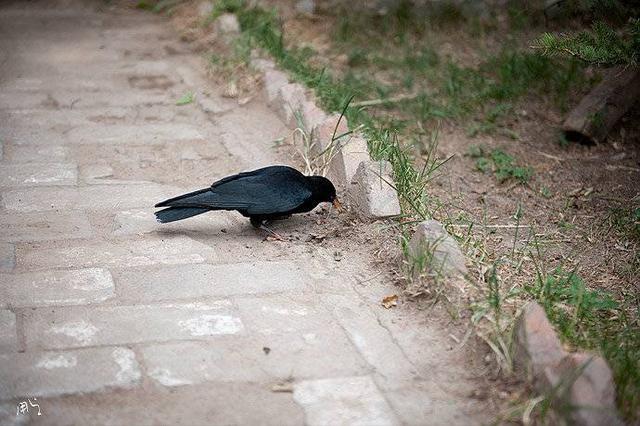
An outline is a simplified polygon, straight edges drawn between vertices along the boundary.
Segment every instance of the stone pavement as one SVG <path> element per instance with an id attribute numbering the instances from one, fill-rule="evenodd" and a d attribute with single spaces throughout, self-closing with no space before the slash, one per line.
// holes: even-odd
<path id="1" fill-rule="evenodd" d="M 162 18 L 143 12 L 101 11 L 92 6 L 54 7 L 48 2 L 15 2 L 0 6 L 0 347 L 0 424 L 54 424 L 317 425 L 476 424 L 487 418 L 481 403 L 469 397 L 476 382 L 447 333 L 407 306 L 385 311 L 380 305 L 381 296 L 398 291 L 374 275 L 365 248 L 338 263 L 328 247 L 303 241 L 266 242 L 236 213 L 211 214 L 162 227 L 153 220 L 153 203 L 206 185 L 227 174 L 280 161 L 270 146 L 289 132 L 259 96 L 244 106 L 220 96 L 221 89 L 207 84 L 201 59 L 181 44 Z M 41 407 L 17 416 L 18 403 L 30 399 Z M 175 101 L 190 91 L 198 94 L 195 103 L 178 107 Z M 301 217 L 284 226 L 304 228 L 313 217 Z"/>

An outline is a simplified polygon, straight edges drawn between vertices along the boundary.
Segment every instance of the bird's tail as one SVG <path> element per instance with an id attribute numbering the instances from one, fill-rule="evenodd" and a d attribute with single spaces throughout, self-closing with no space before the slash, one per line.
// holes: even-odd
<path id="1" fill-rule="evenodd" d="M 184 206 L 184 204 L 197 204 L 203 196 L 210 192 L 210 188 L 207 188 L 184 194 L 161 202 L 155 205 L 155 207 L 165 207 L 178 206 L 183 203 L 182 207 L 195 207 L 193 206 Z"/>
<path id="2" fill-rule="evenodd" d="M 186 207 L 171 207 L 155 212 L 156 220 L 161 223 L 167 223 L 176 221 L 184 219 L 204 213 L 210 210 L 206 208 Z"/>

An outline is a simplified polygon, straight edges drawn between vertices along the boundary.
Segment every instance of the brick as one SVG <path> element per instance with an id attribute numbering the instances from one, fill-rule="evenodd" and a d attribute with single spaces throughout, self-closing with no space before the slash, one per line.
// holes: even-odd
<path id="1" fill-rule="evenodd" d="M 237 18 L 235 14 L 231 13 L 224 13 L 217 18 L 214 22 L 214 30 L 218 32 L 223 35 L 234 35 L 240 33 L 240 25 Z"/>
<path id="2" fill-rule="evenodd" d="M 171 94 L 138 90 L 118 91 L 105 91 L 97 92 L 88 90 L 83 92 L 57 90 L 48 92 L 29 92 L 7 91 L 0 92 L 0 109 L 25 109 L 48 108 L 95 108 L 137 106 L 152 104 L 175 104 L 175 99 Z"/>
<path id="3" fill-rule="evenodd" d="M 364 219 L 375 219 L 393 217 L 401 214 L 401 211 L 396 191 L 391 185 L 393 185 L 393 179 L 391 176 L 391 165 L 385 161 L 368 161 L 361 162 L 351 182 L 348 187 L 348 195 L 358 215 Z"/>
<path id="4" fill-rule="evenodd" d="M 347 377 L 305 381 L 294 384 L 294 400 L 303 407 L 305 414 L 305 423 L 310 426 L 333 425 L 374 425 L 379 426 L 400 424 L 392 410 L 370 377 Z"/>
<path id="5" fill-rule="evenodd" d="M 174 299 L 251 294 L 263 294 L 287 291 L 303 291 L 309 288 L 312 279 L 306 272 L 304 265 L 288 261 L 260 262 L 214 265 L 204 264 L 186 265 L 149 269 L 139 269 L 113 270 L 118 286 L 118 298 L 124 302 L 155 301 Z"/>
<path id="6" fill-rule="evenodd" d="M 347 187 L 354 177 L 361 162 L 370 160 L 367 144 L 367 142 L 362 136 L 351 136 L 345 140 L 341 141 L 335 155 L 331 160 L 329 170 L 329 175 L 333 181 Z"/>
<path id="7" fill-rule="evenodd" d="M 46 413 L 43 407 L 43 415 L 47 423 L 55 425 L 168 425 L 183 426 L 206 425 L 250 425 L 273 426 L 298 426 L 304 424 L 304 416 L 302 410 L 293 400 L 290 393 L 272 392 L 266 383 L 232 383 L 216 382 L 199 385 L 175 387 L 169 392 L 161 388 L 142 389 L 138 388 L 82 395 L 71 395 L 46 399 Z M 4 412 L 0 403 L 0 419 L 4 414 L 8 420 L 15 418 L 16 404 L 8 404 Z M 30 412 L 29 421 L 35 422 L 37 416 Z"/>
<path id="8" fill-rule="evenodd" d="M 34 309 L 24 313 L 24 329 L 27 349 L 57 349 L 73 347 L 127 344 L 155 341 L 204 339 L 216 336 L 238 334 L 242 334 L 244 330 L 243 323 L 234 311 L 232 304 L 226 300 L 215 302 L 124 306 L 81 306 L 65 307 L 54 309 Z"/>
<path id="9" fill-rule="evenodd" d="M 86 214 L 79 212 L 31 212 L 33 213 L 9 214 L 0 214 L 0 239 L 11 242 L 30 241 L 62 240 L 70 239 L 87 238 L 92 235 L 91 227 Z"/>
<path id="10" fill-rule="evenodd" d="M 451 389 L 450 404 L 461 407 L 469 400 L 462 393 L 469 394 L 477 388 L 477 373 L 468 368 L 468 359 L 465 351 L 453 350 L 452 346 L 441 342 L 451 341 L 448 332 L 433 324 L 433 319 L 419 316 L 420 311 L 414 309 L 410 306 L 404 305 L 402 309 L 395 309 L 385 310 L 378 315 L 379 324 L 389 331 L 394 341 L 401 349 L 405 356 L 417 370 L 419 376 L 437 382 L 444 390 Z M 381 383 L 386 385 L 386 390 L 391 389 L 392 383 Z M 406 387 L 407 383 L 399 383 L 400 387 Z"/>
<path id="11" fill-rule="evenodd" d="M 267 96 L 267 101 L 271 104 L 275 102 L 278 95 L 280 88 L 288 84 L 288 78 L 286 74 L 281 71 L 277 70 L 267 70 L 264 75 L 264 85 Z"/>
<path id="12" fill-rule="evenodd" d="M 290 128 L 294 128 L 298 126 L 297 118 L 297 114 L 302 113 L 303 103 L 306 101 L 305 88 L 301 85 L 297 83 L 284 84 L 279 88 L 274 102 L 276 111 L 285 124 Z"/>
<path id="13" fill-rule="evenodd" d="M 543 308 L 535 302 L 529 302 L 525 307 L 515 326 L 514 341 L 515 345 L 514 360 L 515 366 L 529 378 L 541 384 L 540 380 L 544 375 L 544 370 L 548 367 L 556 365 L 564 358 L 566 354 L 551 324 L 547 318 Z"/>
<path id="14" fill-rule="evenodd" d="M 148 124 L 144 126 L 126 125 L 98 126 L 99 125 L 87 126 L 87 125 L 73 129 L 67 134 L 67 139 L 70 144 L 99 144 L 103 143 L 112 144 L 144 145 L 151 144 L 163 144 L 169 142 L 188 140 L 204 140 L 204 137 L 196 127 L 187 124 L 177 123 L 170 124 Z"/>
<path id="15" fill-rule="evenodd" d="M 33 306 L 53 306 L 98 303 L 113 297 L 114 293 L 114 283 L 108 270 L 96 268 L 87 269 L 39 272 L 19 274 L 0 274 L 0 306 L 24 307 Z"/>
<path id="16" fill-rule="evenodd" d="M 263 345 L 272 348 L 269 357 L 264 360 L 264 369 L 280 377 L 313 378 L 331 376 L 366 374 L 371 368 L 362 358 L 347 337 L 344 331 L 324 308 L 316 303 L 313 295 L 292 295 L 285 294 L 269 297 L 235 299 L 248 332 L 256 342 L 263 342 Z M 307 361 L 313 359 L 313 364 Z"/>
<path id="17" fill-rule="evenodd" d="M 16 145 L 11 148 L 10 152 L 7 156 L 7 160 L 13 163 L 36 163 L 46 161 L 64 162 L 69 156 L 69 149 L 63 146 L 47 145 Z"/>
<path id="18" fill-rule="evenodd" d="M 346 296 L 326 295 L 324 299 L 326 305 L 330 308 L 340 324 L 345 330 L 353 343 L 367 362 L 374 367 L 376 372 L 381 375 L 383 380 L 395 383 L 400 382 L 409 382 L 418 376 L 417 372 L 400 348 L 396 344 L 388 331 L 379 324 L 375 315 L 364 302 L 360 301 L 358 297 L 353 295 Z"/>
<path id="19" fill-rule="evenodd" d="M 56 210 L 84 210 L 93 211 L 136 208 L 141 207 L 151 207 L 162 200 L 180 193 L 179 189 L 173 187 L 155 184 L 140 184 L 138 185 L 96 185 L 81 187 L 55 187 L 12 190 L 4 192 L 2 201 L 4 206 L 7 210 L 26 212 Z"/>
<path id="20" fill-rule="evenodd" d="M 137 209 L 118 212 L 114 219 L 114 235 L 123 235 L 142 234 L 154 232 L 161 230 L 182 230 L 186 231 L 190 230 L 205 229 L 217 230 L 222 229 L 228 229 L 237 225 L 241 219 L 235 212 L 218 211 L 193 217 L 186 220 L 160 225 L 155 218 L 154 212 L 150 209 Z"/>
<path id="21" fill-rule="evenodd" d="M 17 186 L 60 185 L 75 185 L 78 180 L 78 171 L 76 166 L 72 164 L 54 163 L 33 163 L 29 164 L 9 164 L 3 165 L 0 169 L 0 186 L 8 187 Z"/>
<path id="22" fill-rule="evenodd" d="M 461 425 L 469 424 L 469 419 L 477 420 L 479 424 L 489 424 L 495 419 L 487 409 L 484 401 L 477 399 L 468 399 L 461 405 L 458 401 L 460 391 L 445 392 L 436 377 L 429 380 L 412 382 L 406 387 L 384 392 L 385 397 L 403 424 L 409 426 L 416 426 L 431 425 L 438 426 Z"/>
<path id="23" fill-rule="evenodd" d="M 266 59 L 257 57 L 253 57 L 250 61 L 251 67 L 255 69 L 264 73 L 265 72 L 276 69 L 276 66 L 272 59 Z"/>
<path id="24" fill-rule="evenodd" d="M 619 418 L 616 407 L 616 392 L 612 373 L 607 363 L 602 357 L 586 353 L 570 353 L 556 366 L 548 367 L 545 372 L 547 377 L 550 381 L 543 390 L 550 393 L 555 391 L 552 403 L 558 406 L 558 411 L 565 417 L 569 424 L 584 426 L 594 426 L 603 425 L 620 426 L 624 424 Z M 572 406 L 572 410 L 565 409 Z"/>
<path id="25" fill-rule="evenodd" d="M 222 114 L 227 112 L 237 107 L 237 103 L 228 99 L 208 96 L 203 93 L 200 96 L 196 95 L 196 102 L 204 112 L 211 114 Z"/>
<path id="26" fill-rule="evenodd" d="M 0 353 L 17 352 L 17 335 L 15 314 L 8 310 L 0 309 Z"/>
<path id="27" fill-rule="evenodd" d="M 263 360 L 269 356 L 264 353 L 261 342 L 236 337 L 232 339 L 219 339 L 214 342 L 190 342 L 172 343 L 157 345 L 149 345 L 142 348 L 142 354 L 149 376 L 160 385 L 171 387 L 203 383 L 208 381 L 225 382 L 257 382 L 271 380 L 271 376 L 262 366 Z"/>
<path id="28" fill-rule="evenodd" d="M 468 274 L 466 264 L 466 259 L 455 239 L 446 231 L 441 223 L 435 220 L 427 220 L 418 224 L 410 242 L 409 253 L 413 258 L 417 258 L 421 256 L 427 256 L 428 262 L 426 266 L 432 273 L 444 276 L 464 276 Z"/>
<path id="29" fill-rule="evenodd" d="M 302 103 L 303 122 L 305 131 L 310 133 L 315 127 L 319 125 L 327 119 L 327 114 L 321 109 L 316 106 L 315 102 L 311 101 L 306 101 Z"/>
<path id="30" fill-rule="evenodd" d="M 0 400 L 19 397 L 46 397 L 74 393 L 100 391 L 113 388 L 129 388 L 134 386 L 140 381 L 141 373 L 135 355 L 130 349 L 121 347 L 95 348 L 61 352 L 0 354 L 0 363 L 3 367 L 0 371 Z"/>
<path id="31" fill-rule="evenodd" d="M 15 265 L 15 245 L 3 242 L 0 242 L 0 272 L 5 272 L 14 270 Z M 5 237 L 0 237 L 3 239 Z"/>
<path id="32" fill-rule="evenodd" d="M 312 150 L 314 154 L 318 155 L 328 150 L 328 149 L 333 143 L 336 148 L 341 141 L 347 138 L 347 136 L 342 136 L 349 132 L 347 118 L 338 114 L 333 114 L 317 125 L 311 130 Z"/>
<path id="33" fill-rule="evenodd" d="M 121 243 L 105 242 L 75 244 L 69 243 L 62 247 L 41 247 L 37 245 L 22 248 L 16 253 L 17 263 L 22 269 L 33 270 L 55 268 L 75 268 L 96 266 L 125 267 L 201 263 L 205 261 L 205 256 L 211 256 L 212 248 L 186 237 L 174 237 L 166 240 L 129 241 L 125 244 Z"/>

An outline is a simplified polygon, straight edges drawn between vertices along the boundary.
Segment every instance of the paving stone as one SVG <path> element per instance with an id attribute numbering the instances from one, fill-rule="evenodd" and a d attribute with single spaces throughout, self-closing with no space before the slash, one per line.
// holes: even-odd
<path id="1" fill-rule="evenodd" d="M 221 211 L 210 214 L 198 216 L 169 224 L 161 225 L 157 222 L 154 213 L 151 209 L 137 209 L 124 211 L 117 213 L 114 219 L 114 235 L 122 235 L 143 234 L 160 231 L 164 232 L 168 230 L 185 230 L 194 229 L 195 224 L 212 229 L 228 229 L 237 226 L 240 220 L 235 212 L 227 212 Z"/>
<path id="2" fill-rule="evenodd" d="M 3 242 L 0 242 L 0 272 L 7 272 L 12 270 L 15 266 L 15 245 Z M 2 238 L 4 241 L 4 235 Z"/>
<path id="3" fill-rule="evenodd" d="M 468 425 L 471 418 L 479 420 L 479 424 L 489 424 L 493 420 L 487 412 L 485 403 L 477 399 L 471 399 L 464 405 L 460 404 L 455 394 L 444 392 L 435 381 L 423 381 L 419 382 L 413 382 L 407 387 L 384 392 L 384 396 L 404 425 L 413 426 L 433 425 L 438 426 Z"/>
<path id="4" fill-rule="evenodd" d="M 0 239 L 11 242 L 30 241 L 63 240 L 70 239 L 86 238 L 92 235 L 91 227 L 86 214 L 77 211 L 75 212 L 43 212 L 0 214 Z"/>
<path id="5" fill-rule="evenodd" d="M 69 149 L 63 146 L 47 145 L 17 145 L 11 147 L 10 151 L 6 156 L 5 161 L 15 163 L 37 163 L 45 161 L 63 162 L 65 160 L 69 157 Z"/>
<path id="6" fill-rule="evenodd" d="M 17 352 L 17 335 L 15 314 L 8 310 L 0 309 L 0 353 Z"/>
<path id="7" fill-rule="evenodd" d="M 431 269 L 431 272 L 448 276 L 464 276 L 468 274 L 466 264 L 466 258 L 454 238 L 448 234 L 441 223 L 435 220 L 427 220 L 418 224 L 410 242 L 409 251 L 410 255 L 414 258 L 418 258 L 422 256 L 427 256 L 428 261 L 426 267 Z"/>
<path id="8" fill-rule="evenodd" d="M 96 185 L 81 187 L 53 187 L 12 190 L 4 192 L 2 199 L 4 207 L 8 210 L 25 212 L 57 210 L 69 210 L 74 209 L 91 211 L 123 209 L 128 209 L 142 207 L 149 207 L 180 192 L 180 190 L 174 187 L 155 184 L 142 184 L 138 185 Z"/>
<path id="9" fill-rule="evenodd" d="M 61 108 L 95 108 L 114 107 L 135 106 L 153 104 L 175 104 L 175 97 L 170 94 L 145 91 L 128 90 L 130 91 L 97 92 L 87 91 L 83 92 L 69 91 L 31 92 L 7 91 L 0 92 L 0 109 L 23 109 L 46 108 L 56 109 Z"/>
<path id="10" fill-rule="evenodd" d="M 16 165 L 12 164 L 3 165 L 0 169 L 0 186 L 8 187 L 66 185 L 75 185 L 77 182 L 77 169 L 76 165 L 56 163 L 32 163 Z"/>
<path id="11" fill-rule="evenodd" d="M 304 265 L 288 261 L 275 261 L 271 262 L 246 262 L 234 264 L 211 265 L 205 264 L 186 265 L 149 269 L 136 269 L 114 270 L 115 279 L 118 284 L 118 298 L 124 302 L 153 301 L 193 298 L 213 296 L 224 296 L 250 294 L 264 294 L 288 291 L 302 291 L 307 290 L 312 279 L 307 273 Z"/>
<path id="12" fill-rule="evenodd" d="M 243 323 L 235 313 L 231 302 L 223 301 L 188 303 L 169 303 L 154 305 L 116 306 L 84 306 L 62 307 L 54 309 L 32 309 L 24 313 L 24 329 L 27 349 L 58 349 L 74 347 L 127 344 L 154 341 L 185 340 L 200 339 L 223 335 L 242 334 L 244 330 Z"/>
<path id="13" fill-rule="evenodd" d="M 280 377 L 313 378 L 332 376 L 366 374 L 372 369 L 361 357 L 342 329 L 324 308 L 313 303 L 313 295 L 283 295 L 258 298 L 247 298 L 235 299 L 248 332 L 254 336 L 253 341 L 260 342 L 271 350 L 263 368 Z M 313 364 L 307 361 L 313 359 Z"/>
<path id="14" fill-rule="evenodd" d="M 371 377 L 365 376 L 361 377 L 350 377 L 305 381 L 294 384 L 294 400 L 303 407 L 305 414 L 305 423 L 310 426 L 333 425 L 353 425 L 372 426 L 395 425 L 401 424 L 371 378 Z"/>
<path id="15" fill-rule="evenodd" d="M 269 355 L 265 354 L 261 342 L 236 337 L 232 339 L 226 338 L 219 338 L 214 342 L 178 342 L 145 346 L 141 351 L 149 376 L 160 385 L 170 387 L 201 383 L 209 381 L 259 382 L 272 379 L 271 375 L 267 373 L 262 365 Z"/>
<path id="16" fill-rule="evenodd" d="M 373 219 L 386 218 L 400 215 L 401 211 L 397 194 L 393 186 L 393 179 L 391 176 L 391 164 L 385 161 L 362 161 L 359 166 L 348 187 L 348 194 L 358 215 L 364 219 Z"/>
<path id="17" fill-rule="evenodd" d="M 55 247 L 51 248 L 39 246 L 35 244 L 17 250 L 16 257 L 17 263 L 22 269 L 35 270 L 54 268 L 76 268 L 96 266 L 125 267 L 203 263 L 206 256 L 211 256 L 212 248 L 186 237 L 174 237 L 162 240 L 115 242 L 69 243 L 62 247 Z"/>
<path id="18" fill-rule="evenodd" d="M 135 355 L 130 349 L 121 347 L 111 347 L 107 348 L 94 348 L 60 352 L 0 354 L 0 363 L 3 367 L 0 371 L 0 400 L 18 397 L 46 397 L 71 393 L 100 391 L 115 388 L 129 388 L 136 385 L 140 381 L 141 373 Z"/>
<path id="19" fill-rule="evenodd" d="M 83 182 L 89 185 L 136 185 L 145 184 L 149 185 L 154 183 L 149 180 L 137 180 L 115 179 L 113 177 L 114 171 L 111 166 L 102 164 L 89 164 L 81 166 L 80 171 L 80 177 Z M 131 159 L 132 163 L 136 161 L 135 159 Z M 127 154 L 121 152 L 122 156 Z"/>
<path id="20" fill-rule="evenodd" d="M 400 347 L 405 356 L 411 363 L 417 371 L 419 376 L 438 383 L 442 389 L 450 394 L 450 400 L 459 406 L 468 400 L 458 396 L 466 391 L 469 395 L 477 386 L 477 373 L 468 367 L 468 359 L 464 351 L 454 349 L 453 345 L 446 345 L 441 342 L 452 342 L 445 331 L 437 328 L 430 328 L 431 320 L 423 315 L 424 312 L 403 304 L 403 309 L 395 309 L 385 310 L 378 317 L 379 324 L 385 328 L 393 337 L 394 342 Z M 389 381 L 381 382 L 387 391 L 392 389 L 393 383 Z M 407 382 L 401 382 L 399 388 L 407 387 Z"/>
<path id="21" fill-rule="evenodd" d="M 304 424 L 304 416 L 300 407 L 294 402 L 290 393 L 272 392 L 266 383 L 232 383 L 216 382 L 193 386 L 173 387 L 169 393 L 161 389 L 133 389 L 83 395 L 71 395 L 46 399 L 46 420 L 49 424 L 62 425 L 137 425 L 141 426 L 162 425 L 189 426 L 206 425 L 250 425 L 273 426 L 298 426 Z M 7 418 L 15 419 L 16 404 L 12 404 L 6 408 Z M 33 422 L 37 420 L 35 414 L 28 419 Z M 0 404 L 0 418 L 2 418 L 2 409 Z"/>
<path id="22" fill-rule="evenodd" d="M 151 144 L 163 144 L 169 142 L 176 142 L 186 140 L 200 140 L 204 141 L 204 137 L 196 127 L 180 123 L 174 123 L 170 124 L 152 124 L 143 126 L 127 125 L 99 126 L 85 126 L 74 129 L 68 133 L 67 138 L 70 144 L 103 144 L 101 143 L 114 144 L 144 145 Z"/>
<path id="23" fill-rule="evenodd" d="M 37 272 L 18 274 L 0 274 L 0 306 L 24 307 L 29 306 L 54 306 L 99 303 L 114 296 L 114 283 L 108 270 L 96 268 L 87 269 Z"/>
<path id="24" fill-rule="evenodd" d="M 395 343 L 389 332 L 379 324 L 375 315 L 364 302 L 358 300 L 357 296 L 325 295 L 324 302 L 338 320 L 341 326 L 345 329 L 351 340 L 368 363 L 374 367 L 376 372 L 382 376 L 381 380 L 389 381 L 393 383 L 410 381 L 418 377 L 417 371 L 411 364 L 402 351 Z"/>

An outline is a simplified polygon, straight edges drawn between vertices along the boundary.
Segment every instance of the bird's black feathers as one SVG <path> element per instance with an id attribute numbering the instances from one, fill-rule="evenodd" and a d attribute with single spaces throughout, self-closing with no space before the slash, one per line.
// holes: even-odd
<path id="1" fill-rule="evenodd" d="M 210 210 L 237 210 L 246 217 L 268 219 L 312 210 L 321 202 L 332 202 L 336 196 L 334 187 L 327 178 L 316 176 L 307 177 L 295 169 L 285 166 L 272 166 L 227 177 L 215 182 L 211 187 L 186 194 L 158 203 L 155 207 L 170 207 L 155 213 L 158 220 L 163 223 L 178 220 L 200 214 Z"/>
<path id="2" fill-rule="evenodd" d="M 197 215 L 208 212 L 210 210 L 207 208 L 181 207 L 171 207 L 164 209 L 157 212 L 155 214 L 157 221 L 161 223 L 167 223 L 176 221 L 188 218 Z"/>

